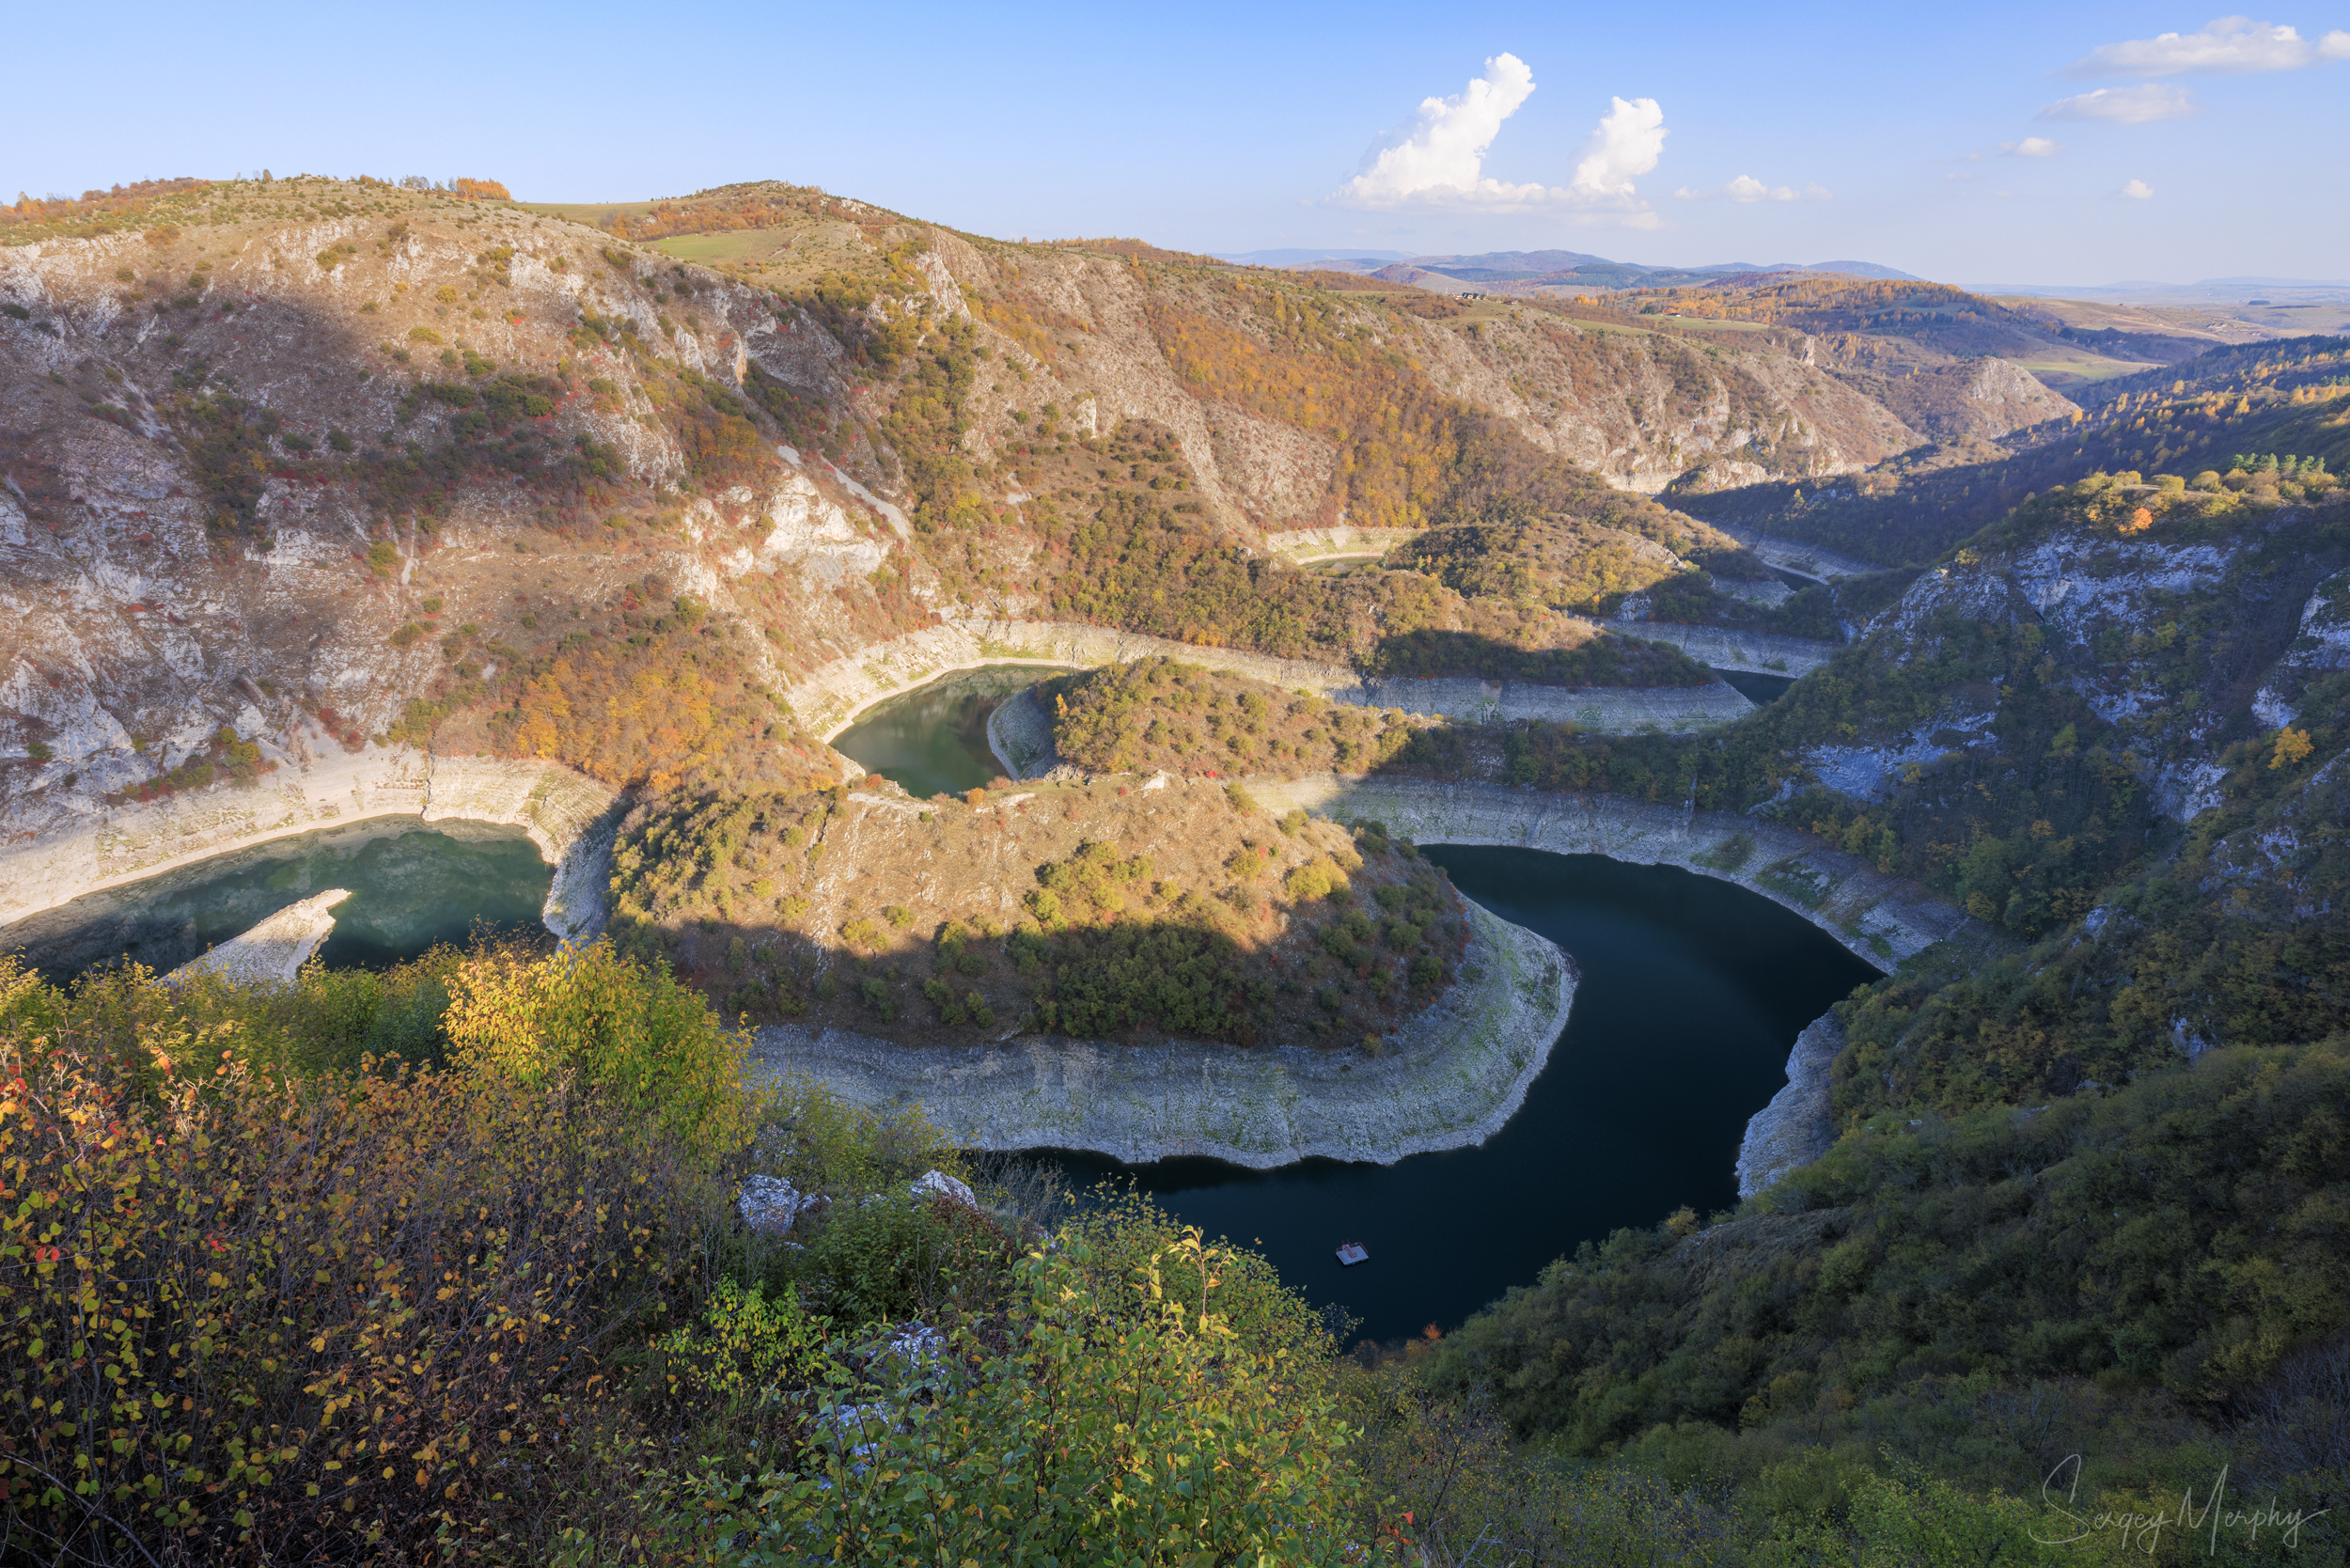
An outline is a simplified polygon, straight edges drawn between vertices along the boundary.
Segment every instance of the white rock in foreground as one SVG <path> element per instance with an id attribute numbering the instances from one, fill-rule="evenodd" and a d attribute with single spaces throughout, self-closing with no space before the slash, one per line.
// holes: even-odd
<path id="1" fill-rule="evenodd" d="M 801 1213 L 810 1206 L 815 1200 L 802 1196 L 789 1181 L 766 1175 L 753 1175 L 745 1179 L 738 1196 L 737 1208 L 746 1227 L 757 1233 L 781 1235 L 789 1231 Z"/>
<path id="2" fill-rule="evenodd" d="M 240 935 L 219 945 L 164 977 L 167 982 L 212 973 L 237 982 L 284 983 L 293 980 L 302 965 L 331 934 L 336 923 L 330 908 L 352 896 L 349 889 L 331 889 L 285 907 Z"/>
<path id="3" fill-rule="evenodd" d="M 936 1169 L 931 1169 L 911 1184 L 910 1194 L 916 1199 L 932 1195 L 942 1196 L 976 1210 L 979 1206 L 975 1193 L 967 1184 Z"/>

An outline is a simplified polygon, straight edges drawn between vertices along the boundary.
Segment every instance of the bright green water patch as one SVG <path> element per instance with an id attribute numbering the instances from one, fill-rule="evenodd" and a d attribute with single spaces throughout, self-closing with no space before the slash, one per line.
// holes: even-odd
<path id="1" fill-rule="evenodd" d="M 836 749 L 920 798 L 982 787 L 1007 771 L 990 750 L 986 733 L 987 719 L 1003 700 L 1042 681 L 1070 671 L 1064 666 L 1003 665 L 955 672 L 875 705 L 831 743 Z"/>
<path id="2" fill-rule="evenodd" d="M 553 872 L 527 836 L 516 828 L 459 821 L 428 824 L 395 818 L 274 840 L 83 898 L 0 930 L 0 951 L 18 952 L 52 981 L 62 982 L 86 969 L 126 960 L 165 973 L 296 902 L 331 888 L 347 888 L 353 895 L 335 907 L 336 928 L 318 956 L 333 967 L 379 967 L 420 955 L 437 943 L 463 943 L 478 924 L 494 931 L 538 932 Z"/>

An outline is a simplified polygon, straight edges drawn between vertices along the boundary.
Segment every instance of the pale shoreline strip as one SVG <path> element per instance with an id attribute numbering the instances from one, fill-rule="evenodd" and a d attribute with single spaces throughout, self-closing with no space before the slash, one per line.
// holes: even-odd
<path id="1" fill-rule="evenodd" d="M 946 622 L 888 640 L 833 661 L 802 678 L 784 694 L 799 720 L 829 744 L 871 706 L 954 673 L 998 666 L 1099 667 L 1155 656 L 1168 657 L 1355 706 L 1386 708 L 1472 722 L 1547 719 L 1610 733 L 1700 731 L 1751 714 L 1756 707 L 1724 681 L 1685 687 L 1559 686 L 1461 678 L 1388 678 L 1367 676 L 1342 666 L 1189 644 L 1078 623 L 974 620 Z"/>
<path id="2" fill-rule="evenodd" d="M 522 829 L 556 871 L 543 917 L 555 934 L 579 940 L 599 932 L 619 798 L 615 792 L 566 765 L 544 761 L 433 756 L 404 745 L 319 757 L 246 786 L 222 784 L 157 801 L 70 816 L 0 850 L 0 934 L 13 924 L 86 895 L 130 885 L 227 854 L 293 836 L 383 818 L 409 817 L 427 823 L 462 819 Z"/>
<path id="3" fill-rule="evenodd" d="M 754 1059 L 769 1072 L 807 1074 L 854 1103 L 885 1110 L 917 1104 L 929 1119 L 964 1147 L 996 1151 L 1058 1148 L 1094 1152 L 1135 1165 L 1180 1155 L 1208 1156 L 1259 1170 L 1316 1157 L 1390 1164 L 1413 1154 L 1481 1144 L 1517 1113 L 1565 1025 L 1576 983 L 1572 963 L 1554 944 L 1472 903 L 1467 906 L 1475 934 L 1466 963 L 1480 968 L 1396 1031 L 1377 1057 L 1355 1049 L 1259 1048 L 1185 1042 L 1139 1046 L 1032 1036 L 973 1046 L 902 1046 L 843 1031 L 776 1026 L 759 1031 Z"/>
<path id="4" fill-rule="evenodd" d="M 162 978 L 166 984 L 201 975 L 215 975 L 235 983 L 272 985 L 292 982 L 306 961 L 331 935 L 337 921 L 331 908 L 352 895 L 349 889 L 336 888 L 325 891 L 278 910 L 242 933 L 217 945 Z"/>

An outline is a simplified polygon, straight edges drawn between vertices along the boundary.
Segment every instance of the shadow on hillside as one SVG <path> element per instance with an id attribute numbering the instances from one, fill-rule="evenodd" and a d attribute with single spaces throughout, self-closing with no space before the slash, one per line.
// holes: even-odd
<path id="1" fill-rule="evenodd" d="M 1703 685 L 1712 674 L 1676 651 L 1622 637 L 1594 636 L 1577 648 L 1524 648 L 1482 633 L 1426 629 L 1384 636 L 1365 662 L 1366 673 L 1376 679 L 1463 679 L 1569 686 L 1638 686 Z"/>

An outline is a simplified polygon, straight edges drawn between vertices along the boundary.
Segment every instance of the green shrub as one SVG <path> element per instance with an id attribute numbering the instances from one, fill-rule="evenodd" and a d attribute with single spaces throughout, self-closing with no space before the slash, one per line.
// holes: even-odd
<path id="1" fill-rule="evenodd" d="M 838 1560 L 907 1565 L 933 1562 L 1226 1562 L 1329 1564 L 1362 1560 L 1351 1527 L 1364 1507 L 1362 1483 L 1341 1456 L 1345 1441 L 1322 1361 L 1259 1347 L 1232 1327 L 1216 1286 L 1195 1292 L 1174 1286 L 1167 1267 L 1186 1261 L 1194 1276 L 1214 1280 L 1231 1253 L 1201 1246 L 1196 1233 L 1144 1264 L 1130 1286 L 1104 1288 L 1111 1270 L 1080 1236 L 1019 1262 L 1006 1343 L 971 1329 L 957 1330 L 937 1360 L 922 1365 L 837 1341 L 832 1371 L 809 1394 L 817 1411 L 804 1459 L 757 1471 L 700 1466 L 682 1483 L 664 1548 L 681 1560 L 724 1544 L 732 1561 L 793 1561 L 812 1538 Z M 953 1385 L 951 1398 L 930 1391 L 941 1379 Z"/>
<path id="2" fill-rule="evenodd" d="M 458 1514 L 493 1533 L 525 1522 L 521 1494 L 479 1487 L 480 1465 L 509 1442 L 537 1454 L 549 1486 L 571 1463 L 555 1451 L 574 1396 L 546 1397 L 599 1343 L 630 1323 L 682 1262 L 704 1200 L 681 1149 L 651 1121 L 592 1092 L 556 1093 L 510 1076 L 419 1070 L 283 1082 L 220 1059 L 235 1030 L 151 1018 L 126 1045 L 67 1009 L 63 1031 L 25 1034 L 21 996 L 0 1041 L 0 1166 L 22 1199 L 0 1208 L 0 1464 L 11 1551 L 35 1540 L 95 1560 L 266 1561 L 310 1556 L 375 1560 L 422 1552 Z"/>
<path id="3" fill-rule="evenodd" d="M 788 1285 L 772 1299 L 761 1286 L 726 1278 L 717 1282 L 698 1325 L 674 1330 L 655 1340 L 653 1349 L 672 1358 L 674 1375 L 697 1395 L 736 1409 L 765 1403 L 774 1388 L 787 1382 L 806 1382 L 822 1367 L 826 1349 L 826 1323 L 803 1310 L 796 1286 Z"/>
<path id="4" fill-rule="evenodd" d="M 801 1272 L 810 1309 L 829 1314 L 845 1327 L 918 1319 L 966 1319 L 991 1306 L 1005 1281 L 1012 1258 L 1006 1240 L 984 1216 L 957 1200 L 928 1196 L 914 1197 L 901 1190 L 836 1204 L 816 1235 Z"/>
<path id="5" fill-rule="evenodd" d="M 698 994 L 680 984 L 667 968 L 619 955 L 607 940 L 537 959 L 505 949 L 466 957 L 448 977 L 450 1001 L 443 1021 L 453 1061 L 478 1073 L 540 1083 L 554 1074 L 569 1074 L 604 1099 L 630 1106 L 706 1157 L 722 1157 L 742 1146 L 758 1105 L 743 1088 L 749 1042 L 726 1028 Z"/>

